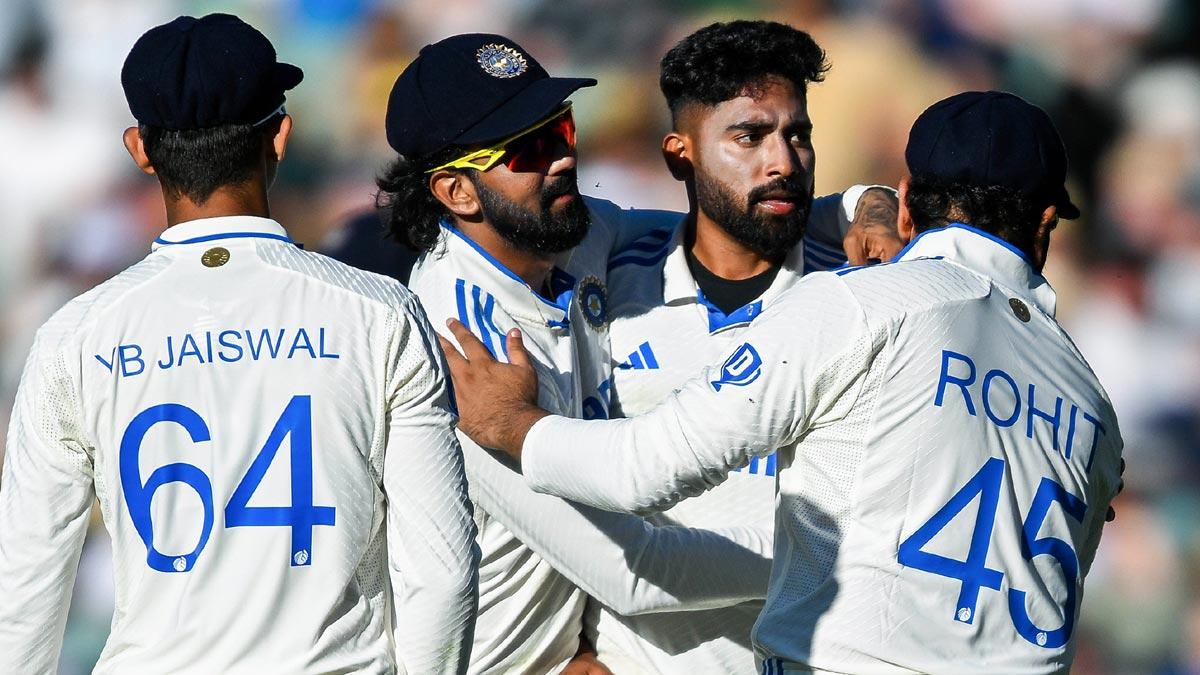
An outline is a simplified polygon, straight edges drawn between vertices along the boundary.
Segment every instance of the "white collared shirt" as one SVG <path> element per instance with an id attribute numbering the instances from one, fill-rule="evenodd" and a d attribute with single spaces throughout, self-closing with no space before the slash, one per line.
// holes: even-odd
<path id="1" fill-rule="evenodd" d="M 459 672 L 465 668 L 475 611 L 478 553 L 442 358 L 420 305 L 399 283 L 297 248 L 277 222 L 240 215 L 181 223 L 161 234 L 144 260 L 66 305 L 41 328 L 24 372 L 9 432 L 0 515 L 0 672 L 54 672 L 74 576 L 92 504 L 97 497 L 113 545 L 116 604 L 111 633 L 95 671 L 188 673 Z"/>
<path id="2" fill-rule="evenodd" d="M 642 518 L 594 510 L 530 491 L 520 476 L 461 434 L 483 556 L 480 571 L 480 609 L 471 664 L 471 673 L 557 673 L 578 648 L 588 594 L 625 613 L 728 606 L 764 596 L 760 580 L 769 570 L 770 540 L 751 527 L 696 529 L 652 526 Z M 551 298 L 541 295 L 461 231 L 445 225 L 437 244 L 414 268 L 411 284 L 439 328 L 446 317 L 458 318 L 500 359 L 505 359 L 504 334 L 517 325 L 539 373 L 539 404 L 557 413 L 574 417 L 606 417 L 608 406 L 596 384 L 608 380 L 608 299 L 605 281 L 611 252 L 644 233 L 678 221 L 679 213 L 622 209 L 608 202 L 586 198 L 593 224 L 585 240 L 560 258 L 550 276 Z M 744 576 L 728 574 L 732 568 L 746 571 Z"/>
<path id="3" fill-rule="evenodd" d="M 611 386 L 612 416 L 635 416 L 649 411 L 688 381 L 696 372 L 730 350 L 759 314 L 806 273 L 836 268 L 846 263 L 846 253 L 818 240 L 843 237 L 856 209 L 858 197 L 871 186 L 855 186 L 844 193 L 815 200 L 804 239 L 785 259 L 771 285 L 759 297 L 727 315 L 704 298 L 688 266 L 683 216 L 672 227 L 653 230 L 613 258 L 617 263 L 609 272 L 611 319 L 609 332 L 613 364 Z M 751 673 L 756 669 L 749 633 L 764 604 L 760 599 L 710 610 L 626 615 L 595 602 L 589 609 L 588 630 L 600 660 L 618 673 Z M 773 453 L 738 469 L 721 486 L 647 518 L 657 525 L 676 525 L 697 528 L 747 528 L 766 541 L 773 541 L 777 458 Z M 750 569 L 731 567 L 725 574 L 745 578 L 755 573 Z M 766 574 L 759 581 L 766 588 Z"/>
<path id="4" fill-rule="evenodd" d="M 1064 672 L 1073 658 L 1073 624 L 1107 509 L 1119 482 L 1120 433 L 1109 400 L 1085 361 L 1053 317 L 1054 292 L 1017 249 L 974 228 L 958 225 L 923 233 L 891 264 L 812 275 L 781 295 L 740 338 L 738 346 L 646 416 L 604 423 L 549 417 L 536 424 L 525 441 L 522 470 L 533 488 L 603 508 L 641 512 L 660 510 L 722 482 L 734 470 L 780 446 L 775 557 L 767 604 L 754 629 L 755 650 L 769 673 L 805 668 L 839 672 Z"/>

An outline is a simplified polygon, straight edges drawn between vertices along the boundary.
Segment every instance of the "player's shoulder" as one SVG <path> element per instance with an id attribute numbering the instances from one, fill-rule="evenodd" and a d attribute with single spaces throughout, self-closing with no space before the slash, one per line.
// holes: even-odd
<path id="1" fill-rule="evenodd" d="M 357 268 L 320 253 L 305 250 L 292 246 L 271 246 L 262 248 L 264 261 L 276 267 L 303 276 L 310 282 L 338 288 L 367 303 L 385 306 L 394 310 L 411 310 L 416 301 L 411 291 L 395 278 Z"/>
<path id="2" fill-rule="evenodd" d="M 625 208 L 607 200 L 584 196 L 591 218 L 591 226 L 588 239 L 599 244 L 598 248 L 608 255 L 609 269 L 627 265 L 652 265 L 662 258 L 652 254 L 660 253 L 664 256 L 673 234 L 683 221 L 684 214 L 673 211 L 652 209 Z"/>
<path id="3" fill-rule="evenodd" d="M 127 305 L 125 299 L 151 283 L 171 265 L 170 261 L 164 257 L 148 256 L 87 291 L 71 299 L 52 315 L 38 330 L 35 343 L 38 349 L 57 349 L 70 340 L 89 334 L 89 327 L 114 312 L 123 311 Z M 136 302 L 132 304 L 138 312 L 144 311 L 144 307 Z"/>
<path id="4" fill-rule="evenodd" d="M 871 266 L 845 267 L 808 276 L 815 278 L 824 278 L 835 283 L 840 282 L 863 308 L 865 312 L 878 316 L 905 315 L 929 310 L 960 302 L 977 300 L 989 296 L 992 284 L 989 279 L 962 266 L 939 257 L 900 260 Z"/>

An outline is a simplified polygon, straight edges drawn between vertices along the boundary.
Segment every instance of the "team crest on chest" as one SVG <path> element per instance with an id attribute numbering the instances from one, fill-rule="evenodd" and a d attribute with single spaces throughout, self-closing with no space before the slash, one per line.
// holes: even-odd
<path id="1" fill-rule="evenodd" d="M 587 276 L 579 284 L 577 292 L 578 301 L 583 317 L 594 329 L 601 330 L 606 327 L 608 306 L 607 292 L 603 283 L 596 276 Z"/>
<path id="2" fill-rule="evenodd" d="M 477 62 L 486 73 L 494 77 L 505 79 L 516 77 L 524 73 L 528 66 L 526 58 L 512 46 L 496 43 L 490 43 L 478 49 L 476 56 Z"/>

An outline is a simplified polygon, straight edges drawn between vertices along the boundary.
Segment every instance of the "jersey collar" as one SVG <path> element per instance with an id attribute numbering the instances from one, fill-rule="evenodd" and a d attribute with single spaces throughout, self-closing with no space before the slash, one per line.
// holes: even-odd
<path id="1" fill-rule="evenodd" d="M 569 325 L 570 304 L 573 297 L 576 279 L 556 265 L 551 271 L 549 286 L 555 297 L 547 298 L 536 292 L 519 276 L 460 230 L 443 220 L 441 238 L 446 248 L 463 261 L 473 260 L 478 268 L 494 281 L 489 290 L 500 296 L 501 305 L 510 315 L 532 321 L 544 321 L 548 327 L 567 329 Z"/>
<path id="2" fill-rule="evenodd" d="M 962 223 L 953 223 L 946 227 L 925 231 L 915 238 L 894 258 L 893 262 L 923 258 L 946 258 L 984 275 L 1030 300 L 1048 315 L 1055 316 L 1056 294 L 1046 279 L 1035 271 L 1026 255 L 1010 243 L 991 234 Z"/>
<path id="3" fill-rule="evenodd" d="M 687 216 L 675 230 L 670 245 L 669 252 L 663 263 L 663 304 L 698 303 L 705 306 L 708 312 L 710 333 L 750 323 L 772 299 L 797 282 L 803 273 L 803 242 L 795 246 L 785 259 L 783 266 L 772 283 L 759 298 L 727 315 L 705 299 L 688 266 L 684 240 L 687 224 Z"/>
<path id="4" fill-rule="evenodd" d="M 167 246 L 204 243 L 223 240 L 252 238 L 277 240 L 287 243 L 293 243 L 286 231 L 279 223 L 271 219 L 253 216 L 223 216 L 182 222 L 166 229 L 152 244 L 152 251 Z"/>

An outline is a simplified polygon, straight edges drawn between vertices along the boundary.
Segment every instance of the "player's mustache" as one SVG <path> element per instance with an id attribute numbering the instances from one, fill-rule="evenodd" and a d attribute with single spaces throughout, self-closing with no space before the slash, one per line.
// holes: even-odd
<path id="1" fill-rule="evenodd" d="M 798 178 L 780 178 L 752 189 L 748 195 L 747 204 L 751 205 L 757 202 L 769 199 L 777 199 L 800 200 L 803 195 L 802 187 Z"/>
<path id="2" fill-rule="evenodd" d="M 548 179 L 542 189 L 541 194 L 541 201 L 543 206 L 548 206 L 558 197 L 568 194 L 578 194 L 577 177 L 575 172 L 572 171 L 552 179 Z"/>

